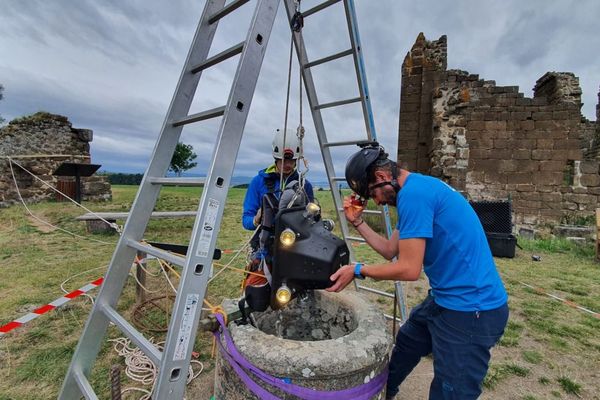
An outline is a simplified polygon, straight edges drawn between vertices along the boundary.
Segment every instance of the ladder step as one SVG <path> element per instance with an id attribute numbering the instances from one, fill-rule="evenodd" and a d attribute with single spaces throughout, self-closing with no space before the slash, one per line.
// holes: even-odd
<path id="1" fill-rule="evenodd" d="M 362 96 L 361 98 L 360 96 L 355 98 L 344 100 L 333 102 L 322 104 L 321 104 L 314 106 L 315 111 L 316 110 L 334 107 L 352 103 L 361 102 L 362 100 Z"/>
<path id="2" fill-rule="evenodd" d="M 151 184 L 158 184 L 168 186 L 204 186 L 206 179 L 205 177 L 197 178 L 165 177 L 152 177 L 148 179 Z"/>
<path id="3" fill-rule="evenodd" d="M 155 366 L 159 366 L 162 354 L 153 343 L 148 340 L 140 333 L 128 322 L 112 307 L 108 305 L 103 305 L 101 309 L 106 316 L 132 341 L 137 347 L 141 349 L 144 354 L 153 362 Z"/>
<path id="4" fill-rule="evenodd" d="M 173 126 L 176 127 L 196 122 L 213 118 L 221 116 L 224 114 L 226 106 L 223 106 L 205 111 L 188 116 L 180 120 L 173 123 Z"/>
<path id="5" fill-rule="evenodd" d="M 73 375 L 74 379 L 81 392 L 84 396 L 86 400 L 99 400 L 88 380 L 82 371 L 78 369 L 73 369 Z"/>
<path id="6" fill-rule="evenodd" d="M 365 209 L 362 213 L 364 214 L 368 214 L 381 215 L 382 213 L 382 211 L 380 210 L 374 210 Z M 343 212 L 345 208 L 341 207 L 337 210 Z"/>
<path id="7" fill-rule="evenodd" d="M 346 178 L 345 177 L 334 176 L 329 179 L 333 182 L 334 181 L 346 181 Z"/>
<path id="8" fill-rule="evenodd" d="M 250 1 L 248 0 L 237 0 L 232 2 L 224 7 L 219 11 L 213 14 L 208 20 L 209 24 L 212 24 L 217 21 L 234 11 L 238 8 Z"/>
<path id="9" fill-rule="evenodd" d="M 228 59 L 242 52 L 244 47 L 245 42 L 241 42 L 227 49 L 222 52 L 217 54 L 201 63 L 195 66 L 193 66 L 190 72 L 195 74 L 210 67 Z"/>
<path id="10" fill-rule="evenodd" d="M 350 48 L 350 49 L 331 55 L 314 61 L 308 63 L 304 65 L 304 68 L 309 68 L 340 58 L 353 54 L 354 49 Z"/>
<path id="11" fill-rule="evenodd" d="M 303 17 L 306 17 L 322 10 L 340 1 L 341 0 L 328 0 L 302 13 Z"/>
<path id="12" fill-rule="evenodd" d="M 373 293 L 387 297 L 392 298 L 394 298 L 394 294 L 391 294 L 387 292 L 369 287 L 361 285 L 357 285 L 357 287 L 358 289 Z"/>
<path id="13" fill-rule="evenodd" d="M 323 143 L 323 147 L 327 147 L 344 146 L 348 146 L 357 145 L 364 142 L 364 140 L 351 140 L 347 141 L 329 142 L 327 142 Z"/>
<path id="14" fill-rule="evenodd" d="M 391 314 L 387 314 L 383 313 L 384 317 L 389 320 L 394 320 L 394 316 L 390 315 Z M 401 318 L 396 317 L 396 322 L 399 322 L 401 324 L 405 323 L 404 322 Z"/>
<path id="15" fill-rule="evenodd" d="M 363 238 L 362 237 L 346 236 L 346 240 L 350 240 L 353 241 L 366 243 L 366 240 Z"/>
<path id="16" fill-rule="evenodd" d="M 164 250 L 154 247 L 150 245 L 138 242 L 130 239 L 126 242 L 128 246 L 140 251 L 144 252 L 147 254 L 152 255 L 158 258 L 179 266 L 182 267 L 185 265 L 185 258 Z"/>

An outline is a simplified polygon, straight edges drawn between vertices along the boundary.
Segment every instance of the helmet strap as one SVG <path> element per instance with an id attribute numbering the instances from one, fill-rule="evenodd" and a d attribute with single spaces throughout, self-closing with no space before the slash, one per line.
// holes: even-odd
<path id="1" fill-rule="evenodd" d="M 398 193 L 399 192 L 401 188 L 398 182 L 398 174 L 397 163 L 392 161 L 391 160 L 392 166 L 392 178 L 393 178 L 390 184 L 392 186 L 396 193 Z"/>

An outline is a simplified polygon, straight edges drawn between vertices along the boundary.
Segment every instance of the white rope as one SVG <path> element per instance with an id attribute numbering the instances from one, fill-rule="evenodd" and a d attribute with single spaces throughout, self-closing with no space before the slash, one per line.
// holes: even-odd
<path id="1" fill-rule="evenodd" d="M 150 390 L 144 388 L 134 387 L 125 388 L 121 393 L 123 395 L 128 392 L 135 391 L 145 393 L 139 400 L 150 400 L 155 387 L 157 375 L 157 368 L 154 364 L 139 348 L 131 346 L 131 343 L 129 339 L 122 337 L 115 339 L 110 339 L 109 342 L 115 342 L 113 347 L 119 356 L 124 357 L 126 367 L 125 372 L 126 376 L 133 381 L 145 385 L 152 385 Z M 187 378 L 187 384 L 189 384 L 203 372 L 205 366 L 199 361 L 195 360 L 191 360 L 189 367 Z M 164 346 L 164 342 L 160 342 L 155 345 L 161 352 Z M 199 365 L 200 369 L 198 372 L 194 372 L 193 364 Z M 153 344 L 154 337 L 148 340 Z"/>
<path id="2" fill-rule="evenodd" d="M 120 226 L 113 222 L 108 221 L 99 215 L 76 201 L 62 192 L 38 177 L 34 174 L 18 163 L 11 159 L 11 157 L 7 157 L 8 160 L 11 167 L 11 172 L 13 171 L 12 165 L 13 163 L 22 169 L 27 173 L 39 181 L 44 185 L 68 199 L 76 205 L 82 208 L 104 222 L 110 226 L 114 229 L 120 234 L 122 233 Z M 16 178 L 13 172 L 13 178 L 18 191 L 18 189 Z M 20 194 L 19 195 L 23 203 L 23 200 Z"/>
<path id="3" fill-rule="evenodd" d="M 33 214 L 26 204 L 21 194 L 12 165 L 12 160 L 9 164 L 13 180 L 15 184 L 16 190 L 19 198 L 22 204 L 30 215 L 31 217 L 44 224 L 51 227 L 56 229 L 64 233 L 83 239 L 89 240 L 103 244 L 114 245 L 113 243 L 102 241 L 94 238 L 83 236 L 56 226 L 51 223 L 40 218 Z M 17 163 L 14 164 L 18 165 Z"/>
<path id="4" fill-rule="evenodd" d="M 221 270 L 214 274 L 212 278 L 209 279 L 207 284 L 209 284 L 215 279 L 230 266 L 233 262 L 249 245 L 255 233 L 259 230 L 261 225 L 259 225 L 253 232 L 249 239 L 245 242 L 243 246 L 237 250 L 237 251 L 229 262 L 223 266 Z"/>
<path id="5" fill-rule="evenodd" d="M 66 290 L 64 287 L 65 284 L 72 279 L 78 276 L 80 276 L 92 271 L 99 269 L 105 268 L 108 266 L 106 265 L 98 267 L 92 268 L 76 274 L 69 277 L 60 284 L 60 289 L 65 293 L 70 293 L 70 291 Z M 88 298 L 89 298 L 92 304 L 94 304 L 94 298 L 85 292 L 83 295 Z"/>

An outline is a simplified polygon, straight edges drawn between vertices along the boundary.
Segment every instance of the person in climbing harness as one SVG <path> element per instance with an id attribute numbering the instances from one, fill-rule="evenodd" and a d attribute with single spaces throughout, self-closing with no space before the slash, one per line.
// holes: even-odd
<path id="1" fill-rule="evenodd" d="M 272 151 L 274 162 L 271 166 L 261 170 L 252 180 L 247 190 L 243 205 L 242 223 L 244 228 L 250 230 L 256 230 L 250 242 L 251 252 L 246 270 L 250 272 L 245 277 L 243 282 L 244 294 L 240 307 L 243 313 L 243 302 L 247 303 L 251 311 L 264 311 L 269 305 L 271 297 L 271 251 L 272 239 L 275 223 L 275 216 L 280 207 L 303 205 L 314 200 L 314 196 L 312 186 L 297 169 L 297 162 L 302 156 L 302 137 L 289 130 L 285 132 L 278 130 L 273 140 Z"/>
<path id="2" fill-rule="evenodd" d="M 355 278 L 369 277 L 379 280 L 395 280 L 414 281 L 418 279 L 423 269 L 429 280 L 431 288 L 426 299 L 412 310 L 409 317 L 399 330 L 391 357 L 387 385 L 387 398 L 392 400 L 399 390 L 399 386 L 424 355 L 433 354 L 434 374 L 429 395 L 429 399 L 477 399 L 481 392 L 481 385 L 488 369 L 491 349 L 503 334 L 508 318 L 507 294 L 497 270 L 481 224 L 473 209 L 461 194 L 441 180 L 399 168 L 375 141 L 365 145 L 348 159 L 345 172 L 346 180 L 355 194 L 344 199 L 344 215 L 371 247 L 388 260 L 397 259 L 388 263 L 368 265 L 357 263 L 341 267 L 330 279 L 336 283 L 328 291 L 340 291 Z M 398 223 L 390 239 L 384 238 L 371 229 L 361 216 L 369 197 L 377 204 L 396 207 Z"/>
<path id="3" fill-rule="evenodd" d="M 297 162 L 301 154 L 302 143 L 295 133 L 288 129 L 285 135 L 286 146 L 283 145 L 284 135 L 283 130 L 277 130 L 272 145 L 272 154 L 274 158 L 274 163 L 267 167 L 259 171 L 257 175 L 251 180 L 244 199 L 242 221 L 243 227 L 248 230 L 254 230 L 261 222 L 261 208 L 263 196 L 269 192 L 275 193 L 280 191 L 281 178 L 283 175 L 283 189 L 289 183 L 293 181 L 299 182 L 300 178 L 297 168 Z M 313 201 L 314 197 L 312 185 L 309 181 L 304 181 L 304 190 L 310 201 Z"/>

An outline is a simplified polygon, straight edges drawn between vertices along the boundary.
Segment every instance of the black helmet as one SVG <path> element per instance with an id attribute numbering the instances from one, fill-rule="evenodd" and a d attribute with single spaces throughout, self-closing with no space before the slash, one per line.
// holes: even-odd
<path id="1" fill-rule="evenodd" d="M 365 199 L 369 198 L 368 181 L 368 173 L 371 165 L 379 159 L 387 159 L 387 155 L 382 147 L 376 142 L 368 142 L 359 144 L 361 149 L 350 157 L 347 162 L 345 170 L 345 177 L 348 184 L 354 192 Z"/>

